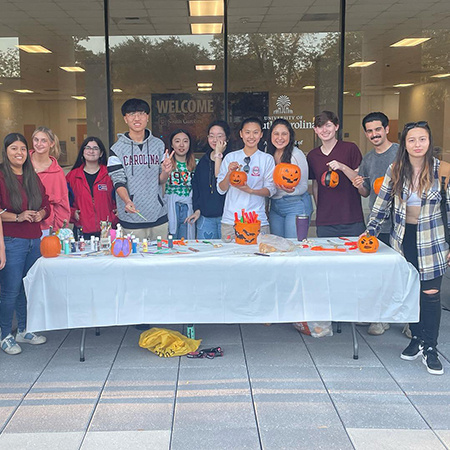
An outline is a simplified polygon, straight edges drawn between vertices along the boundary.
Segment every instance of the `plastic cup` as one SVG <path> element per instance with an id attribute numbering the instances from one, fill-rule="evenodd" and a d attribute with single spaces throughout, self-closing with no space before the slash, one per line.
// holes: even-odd
<path id="1" fill-rule="evenodd" d="M 309 216 L 305 215 L 297 215 L 296 218 L 296 227 L 297 237 L 298 241 L 302 241 L 307 238 L 309 226 Z"/>

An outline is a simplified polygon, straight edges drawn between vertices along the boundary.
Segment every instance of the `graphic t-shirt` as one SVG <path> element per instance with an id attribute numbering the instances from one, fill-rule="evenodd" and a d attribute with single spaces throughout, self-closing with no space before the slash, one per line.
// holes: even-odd
<path id="1" fill-rule="evenodd" d="M 166 183 L 166 194 L 176 194 L 180 196 L 189 196 L 192 188 L 192 179 L 194 172 L 189 171 L 185 162 L 176 161 L 176 169 L 171 172 L 168 179 Z"/>

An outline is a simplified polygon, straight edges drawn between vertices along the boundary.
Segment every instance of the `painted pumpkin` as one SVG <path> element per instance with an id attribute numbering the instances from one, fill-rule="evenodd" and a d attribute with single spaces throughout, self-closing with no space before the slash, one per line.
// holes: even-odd
<path id="1" fill-rule="evenodd" d="M 279 163 L 275 168 L 273 174 L 273 179 L 275 184 L 282 187 L 287 188 L 292 188 L 296 187 L 299 183 L 301 179 L 301 170 L 297 165 L 288 163 Z"/>
<path id="2" fill-rule="evenodd" d="M 260 232 L 261 221 L 256 221 L 258 222 L 249 223 L 235 222 L 234 228 L 235 230 L 235 239 L 237 244 L 248 245 L 252 245 L 257 244 L 257 238 Z"/>
<path id="3" fill-rule="evenodd" d="M 366 233 L 366 234 L 360 237 L 358 241 L 358 247 L 361 252 L 366 253 L 373 253 L 377 251 L 379 247 L 379 243 L 378 239 L 374 236 L 369 235 L 371 234 Z"/>
<path id="4" fill-rule="evenodd" d="M 385 177 L 380 177 L 376 179 L 375 180 L 373 184 L 373 189 L 376 195 L 378 195 L 382 184 L 383 184 L 384 178 Z"/>
<path id="5" fill-rule="evenodd" d="M 230 184 L 234 186 L 242 186 L 246 184 L 247 182 L 247 174 L 243 171 L 239 170 L 235 170 L 230 173 Z"/>
<path id="6" fill-rule="evenodd" d="M 336 171 L 330 170 L 328 170 L 322 174 L 321 180 L 321 184 L 326 187 L 333 188 L 335 188 L 339 183 L 339 175 Z"/>
<path id="7" fill-rule="evenodd" d="M 60 240 L 56 235 L 52 234 L 52 230 L 50 228 L 50 235 L 45 237 L 41 240 L 40 247 L 40 251 L 42 256 L 46 258 L 50 258 L 59 256 L 61 249 L 61 244 Z"/>
<path id="8" fill-rule="evenodd" d="M 61 241 L 63 241 L 67 239 L 69 240 L 74 237 L 73 232 L 70 228 L 67 228 L 67 222 L 68 221 L 64 220 L 63 225 L 56 233 L 56 234 Z"/>
<path id="9" fill-rule="evenodd" d="M 111 252 L 113 256 L 118 257 L 126 257 L 130 255 L 132 247 L 131 241 L 126 238 L 122 237 L 120 237 L 115 239 L 111 245 Z"/>

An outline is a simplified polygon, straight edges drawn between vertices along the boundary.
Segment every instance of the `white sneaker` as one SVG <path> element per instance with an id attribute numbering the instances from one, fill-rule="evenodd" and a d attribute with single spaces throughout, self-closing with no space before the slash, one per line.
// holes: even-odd
<path id="1" fill-rule="evenodd" d="M 26 343 L 34 345 L 38 345 L 43 344 L 47 341 L 47 338 L 43 336 L 39 335 L 36 334 L 32 332 L 27 332 L 26 330 L 22 332 L 17 332 L 16 337 L 16 342 L 22 343 Z"/>
<path id="2" fill-rule="evenodd" d="M 382 335 L 385 331 L 386 330 L 390 328 L 390 325 L 387 323 L 371 323 L 368 329 L 368 334 L 373 335 Z"/>
<path id="3" fill-rule="evenodd" d="M 6 353 L 10 355 L 13 355 L 21 353 L 22 351 L 21 347 L 17 343 L 13 336 L 9 333 L 0 343 L 1 349 Z"/>

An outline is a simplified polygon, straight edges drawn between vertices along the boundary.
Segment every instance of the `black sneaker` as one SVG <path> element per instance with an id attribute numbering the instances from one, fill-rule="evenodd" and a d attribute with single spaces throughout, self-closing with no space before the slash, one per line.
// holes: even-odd
<path id="1" fill-rule="evenodd" d="M 427 371 L 431 374 L 438 375 L 442 375 L 444 372 L 442 365 L 438 357 L 437 349 L 433 347 L 428 347 L 423 353 L 422 357 L 422 361 L 427 367 Z"/>
<path id="2" fill-rule="evenodd" d="M 423 352 L 423 346 L 424 348 L 423 342 L 422 340 L 414 336 L 413 336 L 410 342 L 410 343 L 401 354 L 401 359 L 408 360 L 414 360 L 418 358 Z"/>

